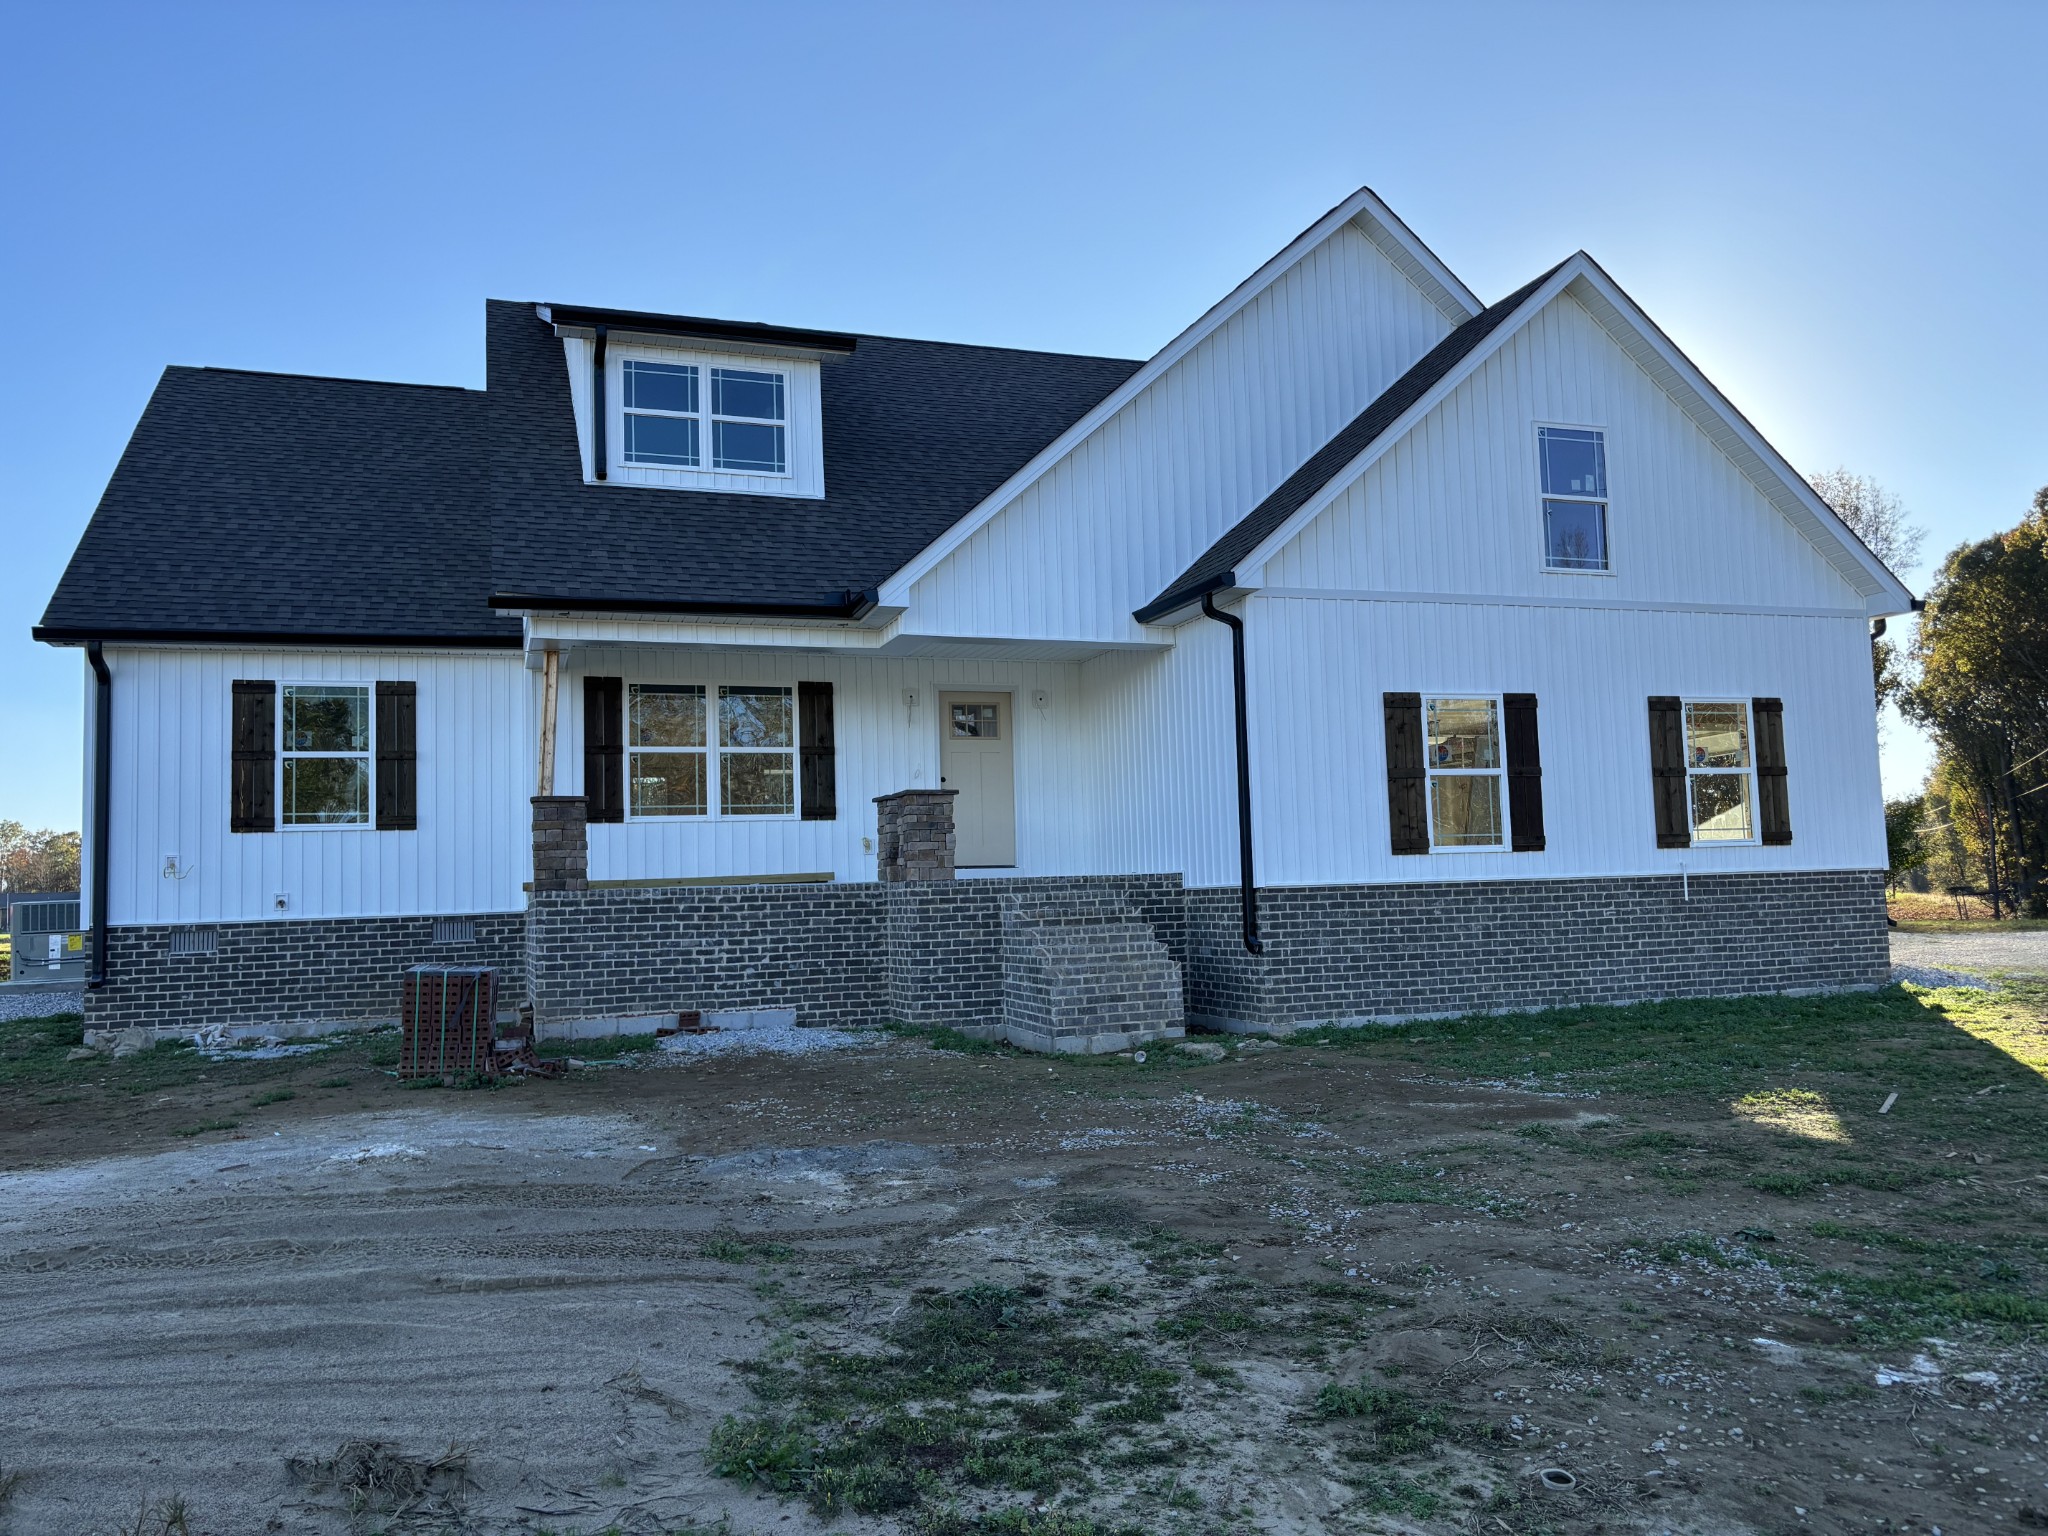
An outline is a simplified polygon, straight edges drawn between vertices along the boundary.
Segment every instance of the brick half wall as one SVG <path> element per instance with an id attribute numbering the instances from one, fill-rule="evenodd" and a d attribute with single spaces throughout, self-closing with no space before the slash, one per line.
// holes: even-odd
<path id="1" fill-rule="evenodd" d="M 242 922 L 192 926 L 152 925 L 110 928 L 108 985 L 85 993 L 85 1026 L 89 1031 L 142 1027 L 179 1033 L 220 1026 L 295 1034 L 398 1021 L 400 1011 L 400 973 L 414 963 L 499 966 L 501 1007 L 515 1005 L 523 990 L 522 965 L 525 921 L 522 913 L 493 913 L 462 918 L 473 926 L 474 942 L 434 942 L 434 916 Z M 213 953 L 172 954 L 173 934 L 202 935 L 213 934 Z"/>
<path id="2" fill-rule="evenodd" d="M 1187 892 L 1190 1020 L 1234 1028 L 1283 1029 L 1294 1025 L 1627 1002 L 1659 998 L 1870 988 L 1885 983 L 1890 965 L 1881 872 L 1834 872 L 1693 874 L 1688 882 L 1674 876 L 1277 888 L 1259 892 L 1264 956 L 1252 957 L 1241 948 L 1238 891 L 1206 887 Z"/>

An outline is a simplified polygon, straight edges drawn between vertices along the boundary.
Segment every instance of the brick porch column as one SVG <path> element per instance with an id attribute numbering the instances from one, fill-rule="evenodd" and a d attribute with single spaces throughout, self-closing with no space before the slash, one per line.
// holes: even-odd
<path id="1" fill-rule="evenodd" d="M 958 791 L 949 789 L 904 790 L 875 798 L 878 811 L 878 879 L 883 882 L 950 880 L 955 877 L 955 836 L 953 803 Z"/>
<path id="2" fill-rule="evenodd" d="M 533 836 L 533 891 L 586 891 L 588 882 L 587 805 L 585 796 L 532 796 Z"/>

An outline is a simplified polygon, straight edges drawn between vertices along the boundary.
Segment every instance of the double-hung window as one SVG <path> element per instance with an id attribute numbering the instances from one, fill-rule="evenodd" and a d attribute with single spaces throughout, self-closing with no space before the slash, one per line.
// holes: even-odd
<path id="1" fill-rule="evenodd" d="M 1609 569 L 1607 522 L 1607 479 L 1603 435 L 1600 431 L 1557 427 L 1538 428 L 1544 523 L 1546 569 L 1603 572 Z"/>
<path id="2" fill-rule="evenodd" d="M 1441 850 L 1504 848 L 1506 844 L 1499 699 L 1495 697 L 1427 696 L 1423 698 L 1431 848 Z"/>
<path id="3" fill-rule="evenodd" d="M 1693 842 L 1746 842 L 1754 840 L 1754 762 L 1751 747 L 1750 705 L 1744 701 L 1686 701 L 1683 706 L 1688 802 Z"/>
<path id="4" fill-rule="evenodd" d="M 787 687 L 722 685 L 716 689 L 716 743 L 711 742 L 710 693 L 704 684 L 633 684 L 628 689 L 627 773 L 630 815 L 636 819 L 677 816 L 773 816 L 793 814 L 796 808 L 795 728 L 793 690 Z"/>
<path id="5" fill-rule="evenodd" d="M 361 685 L 285 684 L 280 690 L 282 750 L 279 754 L 281 825 L 292 827 L 370 825 L 371 747 L 370 688 Z"/>
<path id="6" fill-rule="evenodd" d="M 719 802 L 722 815 L 789 815 L 795 810 L 794 722 L 791 689 L 783 687 L 720 686 L 719 691 Z"/>
<path id="7" fill-rule="evenodd" d="M 787 377 L 782 371 L 719 367 L 628 358 L 621 363 L 624 425 L 623 456 L 627 464 L 695 469 L 708 468 L 732 473 L 782 476 L 789 472 Z"/>
<path id="8" fill-rule="evenodd" d="M 706 691 L 702 685 L 659 685 L 635 683 L 628 692 L 628 780 L 631 814 L 637 817 L 704 816 L 709 812 L 706 734 Z"/>

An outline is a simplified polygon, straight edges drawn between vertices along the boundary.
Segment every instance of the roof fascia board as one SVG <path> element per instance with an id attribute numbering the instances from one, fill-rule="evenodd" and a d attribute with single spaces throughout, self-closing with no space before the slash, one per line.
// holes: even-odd
<path id="1" fill-rule="evenodd" d="M 1593 316 L 1636 361 L 1679 402 L 1717 445 L 1747 471 L 1749 476 L 1823 555 L 1865 595 L 1869 617 L 1892 616 L 1911 612 L 1914 596 L 1767 440 L 1603 269 L 1583 252 L 1573 259 L 1573 281 L 1585 291 L 1575 294 Z"/>
<path id="2" fill-rule="evenodd" d="M 1365 472 L 1480 367 L 1568 284 L 1576 262 L 1576 257 L 1562 265 L 1511 314 L 1357 455 L 1330 478 L 1291 516 L 1236 564 L 1237 585 L 1248 589 L 1264 586 L 1264 565 Z"/>
<path id="3" fill-rule="evenodd" d="M 1433 284 L 1465 308 L 1458 321 L 1476 314 L 1484 307 L 1463 283 L 1367 188 L 1361 188 L 1316 222 L 1160 350 L 1137 371 L 881 585 L 880 598 L 884 604 L 908 605 L 912 586 L 1177 363 L 1344 226 L 1364 219 L 1372 222 L 1434 280 Z M 1422 289 L 1439 303 L 1430 285 Z"/>
<path id="4" fill-rule="evenodd" d="M 31 640 L 52 645 L 80 645 L 96 640 L 109 644 L 188 645 L 218 648 L 247 646 L 300 649 L 348 648 L 353 649 L 519 649 L 522 642 L 519 635 L 501 633 L 485 634 L 324 633 L 295 631 L 185 630 L 147 627 L 57 626 L 38 625 L 31 628 Z"/>
<path id="5" fill-rule="evenodd" d="M 753 323 L 562 305 L 536 304 L 536 316 L 553 326 L 559 336 L 566 331 L 589 335 L 602 325 L 615 334 L 636 334 L 659 338 L 680 338 L 706 342 L 744 345 L 752 349 L 784 349 L 790 353 L 817 356 L 845 356 L 855 352 L 858 338 L 852 335 Z"/>

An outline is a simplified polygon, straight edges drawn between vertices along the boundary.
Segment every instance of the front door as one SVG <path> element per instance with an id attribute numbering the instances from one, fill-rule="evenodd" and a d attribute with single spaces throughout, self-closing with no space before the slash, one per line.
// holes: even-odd
<path id="1" fill-rule="evenodd" d="M 1012 867 L 1016 864 L 1013 771 L 1013 715 L 1011 694 L 941 693 L 941 787 L 958 791 L 954 804 L 956 835 L 956 864 L 961 867 Z"/>

